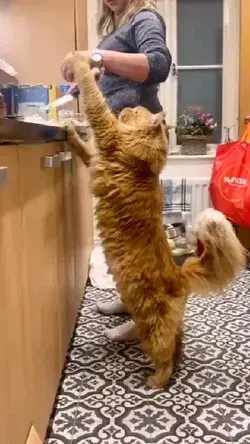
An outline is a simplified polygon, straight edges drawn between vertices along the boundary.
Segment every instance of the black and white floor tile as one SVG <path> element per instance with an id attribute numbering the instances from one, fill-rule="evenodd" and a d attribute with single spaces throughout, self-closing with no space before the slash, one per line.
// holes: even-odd
<path id="1" fill-rule="evenodd" d="M 151 370 L 150 363 L 143 354 L 138 344 L 113 344 L 103 336 L 104 328 L 115 326 L 124 320 L 124 317 L 105 317 L 96 312 L 95 303 L 97 299 L 105 299 L 114 297 L 115 293 L 98 290 L 88 287 L 70 352 L 50 427 L 46 444 L 250 444 L 250 274 L 247 270 L 235 284 L 219 297 L 204 299 L 196 298 L 190 299 L 186 315 L 184 356 L 178 371 L 174 376 L 169 387 L 163 391 L 152 391 L 145 386 L 146 377 Z"/>

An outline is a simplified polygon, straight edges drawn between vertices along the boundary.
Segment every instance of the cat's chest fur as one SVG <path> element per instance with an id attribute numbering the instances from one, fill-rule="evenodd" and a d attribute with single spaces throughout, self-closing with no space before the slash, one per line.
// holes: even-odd
<path id="1" fill-rule="evenodd" d="M 162 242 L 162 191 L 156 178 L 151 175 L 147 167 L 143 168 L 143 163 L 125 162 L 120 158 L 119 153 L 108 158 L 101 156 L 96 156 L 91 167 L 92 188 L 97 199 L 96 210 L 97 226 L 100 232 L 106 257 L 110 270 L 117 280 L 121 278 L 121 273 L 126 282 L 133 277 L 133 282 L 141 280 L 141 272 L 144 267 L 145 256 L 149 258 L 148 263 L 155 256 L 156 246 Z"/>

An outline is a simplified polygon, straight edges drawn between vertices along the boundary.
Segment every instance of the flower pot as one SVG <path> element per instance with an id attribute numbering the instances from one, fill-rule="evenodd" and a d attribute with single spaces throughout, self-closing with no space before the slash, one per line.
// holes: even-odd
<path id="1" fill-rule="evenodd" d="M 208 136 L 204 136 L 200 135 L 196 136 L 186 135 L 180 137 L 181 145 L 181 152 L 179 152 L 183 155 L 203 155 L 207 154 L 207 144 L 209 139 Z"/>

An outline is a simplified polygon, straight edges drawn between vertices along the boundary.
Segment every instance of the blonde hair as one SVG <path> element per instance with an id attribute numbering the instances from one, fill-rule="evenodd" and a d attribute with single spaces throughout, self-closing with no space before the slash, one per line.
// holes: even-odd
<path id="1" fill-rule="evenodd" d="M 120 16 L 115 16 L 114 12 L 110 8 L 104 4 L 103 0 L 102 0 L 102 4 L 98 19 L 97 26 L 97 33 L 99 38 L 102 39 L 111 34 L 111 33 L 127 24 L 130 19 L 141 9 L 146 8 L 157 9 L 157 0 L 128 0 L 128 6 L 125 12 Z"/>

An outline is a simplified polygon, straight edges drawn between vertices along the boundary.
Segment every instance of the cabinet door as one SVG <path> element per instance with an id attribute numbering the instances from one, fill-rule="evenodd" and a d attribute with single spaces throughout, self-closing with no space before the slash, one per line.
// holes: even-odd
<path id="1" fill-rule="evenodd" d="M 250 88 L 249 79 L 250 61 L 249 42 L 250 32 L 249 28 L 250 12 L 250 7 L 249 0 L 241 0 L 241 6 L 240 29 L 240 70 L 239 77 L 240 75 L 239 84 L 239 105 L 240 129 L 239 134 L 240 138 L 243 133 L 245 126 L 245 118 L 249 115 L 250 111 L 249 103 L 250 101 Z"/>
<path id="2" fill-rule="evenodd" d="M 55 169 L 55 187 L 57 206 L 57 221 L 58 243 L 58 270 L 59 292 L 60 315 L 61 323 L 62 353 L 63 358 L 65 357 L 70 341 L 76 320 L 79 303 L 76 299 L 75 272 L 75 258 L 74 254 L 75 244 L 75 238 L 73 218 L 73 193 L 72 170 L 72 155 L 70 151 L 67 151 L 67 145 L 64 143 L 56 147 L 63 153 L 62 157 L 61 168 Z"/>
<path id="3" fill-rule="evenodd" d="M 250 231 L 249 229 L 244 227 L 238 226 L 237 229 L 237 235 L 244 248 L 248 250 L 250 249 Z"/>
<path id="4" fill-rule="evenodd" d="M 83 297 L 87 279 L 88 273 L 89 260 L 93 243 L 93 212 L 92 197 L 90 189 L 89 176 L 88 170 L 78 157 L 74 156 L 72 165 L 73 171 L 73 204 L 75 243 L 75 265 L 76 287 L 76 300 L 80 303 Z"/>
<path id="5" fill-rule="evenodd" d="M 92 209 L 91 205 L 92 201 L 90 194 L 88 173 L 82 162 L 73 156 L 67 143 L 61 145 L 60 150 L 63 152 L 61 169 L 55 170 L 55 187 L 58 205 L 58 220 L 57 224 L 59 245 L 58 246 L 59 267 L 60 303 L 61 326 L 62 338 L 62 347 L 63 355 L 65 355 L 74 329 L 80 304 L 83 296 L 87 278 L 89 258 L 92 244 Z"/>
<path id="6" fill-rule="evenodd" d="M 29 304 L 29 312 L 31 331 L 32 364 L 33 374 L 33 423 L 41 439 L 43 439 L 49 420 L 60 376 L 63 359 L 61 355 L 60 309 L 58 279 L 58 248 L 56 196 L 54 184 L 55 169 L 61 166 L 54 166 L 55 145 L 51 144 L 32 145 L 19 147 L 20 183 L 23 226 L 22 239 L 24 247 L 24 257 L 26 284 L 26 294 Z"/>
<path id="7" fill-rule="evenodd" d="M 1 272 L 0 285 L 0 323 L 1 327 L 0 346 L 1 351 L 0 368 L 1 387 L 0 406 L 0 430 L 1 442 L 5 444 L 23 444 L 26 440 L 30 425 L 31 406 L 30 401 L 31 394 L 29 364 L 27 320 L 27 301 L 23 291 L 22 278 L 22 243 L 20 199 L 18 164 L 17 147 L 0 147 L 0 268 Z"/>

